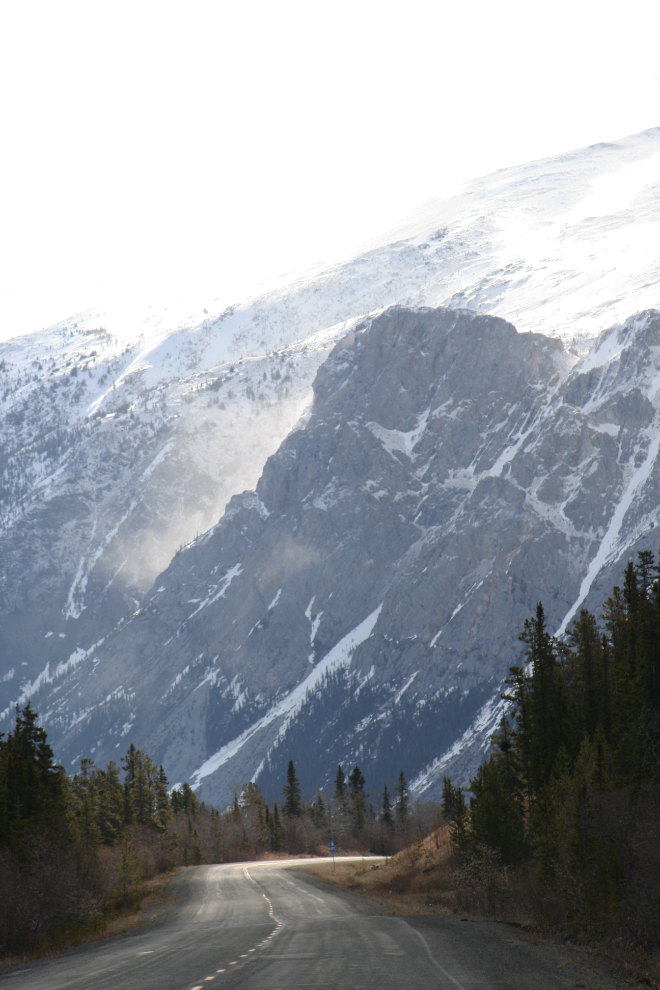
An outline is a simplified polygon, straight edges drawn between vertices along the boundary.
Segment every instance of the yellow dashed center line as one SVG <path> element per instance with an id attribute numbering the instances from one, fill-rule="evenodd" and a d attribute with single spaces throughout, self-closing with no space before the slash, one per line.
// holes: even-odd
<path id="1" fill-rule="evenodd" d="M 249 958 L 249 953 L 255 952 L 257 948 L 265 946 L 277 933 L 283 924 L 279 921 L 274 932 L 260 943 L 256 943 L 255 948 L 248 949 L 248 953 L 240 955 L 241 959 Z M 245 874 L 255 886 L 259 886 L 249 875 L 246 868 Z M 214 980 L 216 976 L 210 976 L 205 978 L 205 983 Z M 192 988 L 192 990 L 203 990 L 203 986 L 199 985 Z M 268 902 L 272 917 L 272 905 L 264 893 L 264 896 Z M 225 967 L 215 971 L 219 974 L 226 972 Z M 232 966 L 237 965 L 239 961 L 232 961 L 227 965 Z"/>

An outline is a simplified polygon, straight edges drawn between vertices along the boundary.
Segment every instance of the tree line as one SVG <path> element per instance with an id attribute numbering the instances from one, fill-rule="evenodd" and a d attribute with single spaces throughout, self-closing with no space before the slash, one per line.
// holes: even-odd
<path id="1" fill-rule="evenodd" d="M 650 948 L 658 946 L 660 927 L 660 641 L 660 571 L 651 552 L 645 550 L 626 566 L 622 587 L 615 587 L 603 606 L 601 621 L 584 609 L 562 642 L 548 633 L 542 603 L 519 635 L 524 647 L 524 663 L 511 667 L 504 698 L 510 706 L 492 738 L 492 752 L 465 790 L 444 779 L 443 809 L 459 859 L 466 865 L 495 855 L 511 878 L 534 880 L 541 914 L 575 931 L 612 933 Z"/>
<path id="2" fill-rule="evenodd" d="M 347 776 L 339 765 L 332 795 L 319 791 L 310 801 L 304 801 L 293 761 L 289 762 L 281 800 L 269 804 L 257 783 L 250 782 L 234 795 L 233 805 L 222 812 L 201 802 L 188 782 L 171 789 L 163 767 L 155 764 L 149 755 L 131 744 L 119 765 L 111 760 L 104 769 L 85 757 L 73 778 L 57 765 L 45 731 L 38 723 L 38 715 L 29 704 L 17 709 L 14 730 L 0 737 L 0 942 L 0 954 L 19 953 L 77 925 L 102 927 L 110 917 L 136 906 L 141 882 L 179 866 L 226 862 L 277 854 L 327 854 L 329 840 L 334 838 L 340 851 L 393 853 L 411 841 L 413 829 L 427 833 L 434 824 L 434 809 L 422 805 L 411 807 L 404 773 L 400 773 L 393 800 L 386 786 L 374 804 L 365 790 L 365 779 L 357 765 Z"/>

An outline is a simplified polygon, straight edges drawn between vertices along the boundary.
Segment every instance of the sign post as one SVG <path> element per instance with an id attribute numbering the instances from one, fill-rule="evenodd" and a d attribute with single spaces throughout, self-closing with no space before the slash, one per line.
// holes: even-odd
<path id="1" fill-rule="evenodd" d="M 333 861 L 333 872 L 335 872 L 335 865 L 336 845 L 335 840 L 331 838 L 329 845 L 330 851 Z"/>

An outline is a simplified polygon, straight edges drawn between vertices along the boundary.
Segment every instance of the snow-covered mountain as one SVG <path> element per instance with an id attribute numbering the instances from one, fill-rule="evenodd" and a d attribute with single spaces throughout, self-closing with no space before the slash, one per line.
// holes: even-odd
<path id="1" fill-rule="evenodd" d="M 499 677 L 511 659 L 508 637 L 536 600 L 556 594 L 550 613 L 559 626 L 584 587 L 594 594 L 612 562 L 636 540 L 647 540 L 653 514 L 635 515 L 655 485 L 655 314 L 635 315 L 660 304 L 660 128 L 634 138 L 498 173 L 422 210 L 390 239 L 345 264 L 313 272 L 232 310 L 168 325 L 166 313 L 143 314 L 142 336 L 133 341 L 112 313 L 92 313 L 1 346 L 0 648 L 4 719 L 12 699 L 34 696 L 65 759 L 75 760 L 84 745 L 104 753 L 118 727 L 170 762 L 170 774 L 193 775 L 218 800 L 225 785 L 261 769 L 264 782 L 282 753 L 270 737 L 307 738 L 304 693 L 314 685 L 318 717 L 331 727 L 333 706 L 361 713 L 341 723 L 337 744 L 386 773 L 390 764 L 375 753 L 389 744 L 389 708 L 410 751 L 407 766 L 423 790 L 447 766 L 472 765 L 498 695 Z M 233 502 L 219 527 L 215 526 L 232 494 L 265 486 L 276 464 L 283 489 L 314 505 L 319 520 L 337 490 L 353 492 L 349 516 L 361 517 L 364 536 L 382 510 L 389 555 L 375 599 L 343 582 L 354 608 L 333 612 L 319 591 L 284 589 L 271 610 L 244 590 L 259 575 L 240 559 L 227 563 L 224 534 L 243 513 L 255 547 L 254 568 L 264 568 L 264 541 L 288 502 L 274 510 L 261 495 Z M 435 548 L 451 544 L 466 573 L 449 568 L 446 585 L 427 584 L 441 627 L 426 641 L 419 621 L 404 617 L 395 579 L 424 528 Z M 351 411 L 336 355 L 356 354 L 357 343 L 408 332 L 413 343 L 404 369 L 395 348 L 381 387 L 374 362 Z M 509 526 L 498 499 L 511 497 L 515 520 L 529 520 L 517 554 L 547 554 L 547 562 L 518 595 L 499 550 L 478 548 L 475 533 Z M 339 456 L 320 436 L 319 402 L 361 450 L 344 477 L 318 460 Z M 479 368 L 450 374 L 452 405 L 437 413 L 445 334 Z M 138 703 L 151 672 L 163 686 L 171 674 L 171 714 L 156 723 Z M 200 651 L 178 627 L 199 606 L 191 624 L 234 648 L 236 663 L 213 661 L 211 642 Z M 396 664 L 382 657 L 359 690 L 353 680 L 375 642 L 408 642 Z M 294 448 L 297 465 L 310 457 L 327 489 L 296 487 L 280 470 Z M 442 305 L 460 313 L 453 331 L 449 314 L 397 314 L 408 331 L 391 330 L 393 315 L 373 320 L 389 305 Z M 488 614 L 486 588 L 497 598 L 502 641 L 485 651 L 476 617 Z M 288 614 L 288 627 L 316 631 L 306 653 L 277 644 L 275 616 Z M 319 583 L 327 597 L 338 574 L 323 561 L 339 538 L 320 533 L 312 567 L 328 573 Z M 541 332 L 546 338 L 516 336 L 500 323 L 485 322 L 475 355 L 475 323 L 466 312 L 503 315 L 520 330 Z M 339 348 L 317 382 L 316 403 L 307 427 L 287 436 L 310 404 L 313 377 L 336 343 Z M 472 437 L 447 448 L 443 438 L 477 414 Z M 442 448 L 447 474 L 418 475 L 422 453 L 436 464 Z M 179 653 L 160 633 L 174 622 L 189 653 Z M 160 617 L 136 653 L 136 631 L 155 610 Z M 469 540 L 459 546 L 457 533 L 477 504 Z M 513 353 L 504 376 L 492 339 Z M 506 486 L 486 511 L 483 486 Z M 430 737 L 425 715 L 433 708 L 442 731 Z M 309 779 L 325 771 L 310 747 Z M 498 397 L 489 404 L 480 391 L 488 380 Z M 335 759 L 330 728 L 318 734 Z M 196 693 L 192 682 L 199 669 L 208 679 Z M 216 754 L 229 744 L 239 747 L 230 760 Z M 422 371 L 430 353 L 437 366 L 429 378 Z M 337 394 L 320 396 L 330 374 Z M 521 385 L 532 360 L 534 385 Z M 240 641 L 257 610 L 257 629 Z M 180 591 L 158 573 L 175 574 Z M 98 672 L 81 686 L 90 664 Z M 262 629 L 272 610 L 271 634 Z M 259 659 L 248 656 L 259 639 Z M 282 669 L 278 649 L 289 655 Z"/>

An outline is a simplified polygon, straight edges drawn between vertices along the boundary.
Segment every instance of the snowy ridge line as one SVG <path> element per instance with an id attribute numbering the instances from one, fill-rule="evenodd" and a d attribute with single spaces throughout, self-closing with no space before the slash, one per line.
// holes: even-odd
<path id="1" fill-rule="evenodd" d="M 340 640 L 306 678 L 283 699 L 272 707 L 267 714 L 258 720 L 235 739 L 223 747 L 193 773 L 191 779 L 193 788 L 199 787 L 203 778 L 212 774 L 237 754 L 251 738 L 279 718 L 283 719 L 276 738 L 251 779 L 255 780 L 265 760 L 277 743 L 284 735 L 290 723 L 305 702 L 308 692 L 312 692 L 325 675 L 335 670 L 348 666 L 357 647 L 371 636 L 383 606 L 382 602 L 379 607 L 353 630 Z"/>

